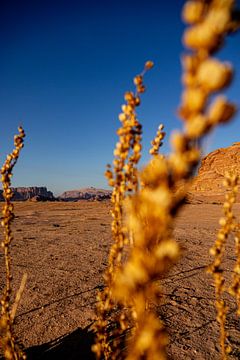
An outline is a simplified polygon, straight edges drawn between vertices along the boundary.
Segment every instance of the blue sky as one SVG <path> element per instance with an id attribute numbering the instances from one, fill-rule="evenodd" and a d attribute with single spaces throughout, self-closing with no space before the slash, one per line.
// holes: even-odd
<path id="1" fill-rule="evenodd" d="M 143 95 L 138 117 L 143 124 L 144 138 L 143 162 L 147 162 L 149 145 L 159 123 L 164 122 L 168 136 L 174 128 L 182 126 L 176 115 L 176 111 L 181 95 L 181 71 L 180 56 L 184 50 L 180 39 L 184 29 L 180 14 L 184 2 L 180 0 L 164 1 L 149 0 L 145 1 L 69 0 L 23 1 L 0 2 L 0 45 L 1 49 L 0 66 L 0 163 L 12 148 L 12 139 L 19 123 L 23 125 L 27 134 L 24 148 L 14 173 L 13 186 L 46 186 L 57 195 L 65 190 L 89 186 L 106 188 L 107 184 L 104 177 L 105 165 L 112 161 L 113 148 L 117 138 L 115 133 L 119 125 L 118 116 L 125 91 L 133 89 L 132 78 L 141 71 L 146 60 L 153 60 L 156 66 L 146 75 L 145 82 L 148 91 Z M 228 39 L 226 46 L 219 54 L 220 58 L 234 62 L 236 70 L 235 80 L 227 95 L 239 104 L 240 64 L 239 66 L 240 35 L 236 34 Z M 206 143 L 206 152 L 240 141 L 239 114 L 232 124 L 221 128 L 211 135 Z M 166 139 L 165 150 L 169 150 Z"/>

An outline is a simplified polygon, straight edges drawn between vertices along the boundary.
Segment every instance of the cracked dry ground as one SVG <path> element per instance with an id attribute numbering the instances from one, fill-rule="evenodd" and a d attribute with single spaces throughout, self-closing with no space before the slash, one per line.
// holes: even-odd
<path id="1" fill-rule="evenodd" d="M 86 360 L 94 359 L 90 349 L 93 338 L 91 327 L 95 304 L 96 293 L 103 284 L 102 276 L 106 266 L 111 237 L 110 225 L 111 219 L 109 212 L 111 206 L 109 202 L 82 202 L 72 203 L 57 202 L 49 203 L 35 203 L 31 202 L 15 203 L 14 240 L 12 247 L 12 255 L 14 267 L 14 288 L 18 288 L 24 271 L 28 274 L 27 284 L 16 317 L 16 333 L 26 349 L 29 359 L 82 359 Z M 182 258 L 162 281 L 162 291 L 164 295 L 157 307 L 159 315 L 165 323 L 170 341 L 168 352 L 169 358 L 174 360 L 189 359 L 220 359 L 220 351 L 218 341 L 219 329 L 215 319 L 214 298 L 214 290 L 211 277 L 204 268 L 210 263 L 209 248 L 215 239 L 218 226 L 218 220 L 221 214 L 221 206 L 214 204 L 203 204 L 191 205 L 187 204 L 176 221 L 175 236 L 182 248 Z M 227 296 L 229 311 L 227 322 L 229 337 L 233 350 L 230 359 L 240 359 L 240 321 L 235 314 L 235 303 L 231 297 Z M 231 237 L 224 264 L 228 281 L 231 277 L 234 264 L 234 243 Z M 0 289 L 4 287 L 4 274 L 1 270 Z M 239 215 L 240 205 L 235 205 L 235 213 Z M 0 267 L 4 269 L 2 253 L 0 259 Z"/>

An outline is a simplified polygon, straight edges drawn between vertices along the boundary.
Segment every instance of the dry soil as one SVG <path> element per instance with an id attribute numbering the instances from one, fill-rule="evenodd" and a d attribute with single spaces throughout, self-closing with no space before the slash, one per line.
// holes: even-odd
<path id="1" fill-rule="evenodd" d="M 110 202 L 92 202 L 82 201 L 74 203 L 59 202 L 45 203 L 33 203 L 29 202 L 15 203 L 16 215 L 14 222 L 14 241 L 12 245 L 14 288 L 18 289 L 23 273 L 28 275 L 27 284 L 16 317 L 16 333 L 26 350 L 29 359 L 80 359 L 87 360 L 94 359 L 90 349 L 93 339 L 92 324 L 97 291 L 103 287 L 103 273 L 107 263 L 108 252 L 111 242 L 110 220 Z M 209 249 L 215 239 L 218 226 L 218 220 L 221 214 L 221 206 L 217 204 L 186 204 L 176 221 L 175 236 L 182 249 L 182 257 L 162 281 L 162 289 L 163 297 L 157 307 L 158 314 L 163 320 L 169 334 L 169 343 L 168 354 L 170 359 L 178 360 L 205 359 L 220 359 L 219 336 L 219 328 L 216 321 L 214 303 L 214 289 L 211 276 L 205 272 L 210 262 Z M 236 306 L 234 300 L 229 296 L 225 296 L 229 306 L 227 325 L 229 340 L 233 350 L 230 359 L 240 359 L 240 321 L 235 314 Z M 235 259 L 234 254 L 234 240 L 230 238 L 224 262 L 226 272 L 227 284 L 231 277 Z M 1 273 L 0 290 L 4 287 L 4 269 L 3 254 L 0 258 Z M 240 205 L 235 205 L 235 212 L 239 215 Z"/>

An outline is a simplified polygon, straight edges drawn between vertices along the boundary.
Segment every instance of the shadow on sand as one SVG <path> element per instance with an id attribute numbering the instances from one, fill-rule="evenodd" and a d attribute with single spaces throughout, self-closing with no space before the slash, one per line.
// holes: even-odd
<path id="1" fill-rule="evenodd" d="M 27 358 L 29 360 L 56 360 L 54 359 L 63 360 L 78 360 L 81 358 L 85 360 L 94 360 L 95 357 L 91 350 L 91 346 L 93 345 L 94 341 L 94 335 L 90 328 L 91 325 L 83 329 L 79 328 L 70 334 L 63 336 L 52 341 L 38 346 L 34 346 L 26 350 Z"/>

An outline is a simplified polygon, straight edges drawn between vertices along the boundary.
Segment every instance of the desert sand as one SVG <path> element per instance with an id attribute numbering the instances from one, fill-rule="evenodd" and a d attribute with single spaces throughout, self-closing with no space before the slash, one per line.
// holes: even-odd
<path id="1" fill-rule="evenodd" d="M 81 201 L 73 203 L 57 202 L 23 202 L 15 203 L 14 238 L 12 248 L 14 288 L 18 288 L 22 275 L 26 272 L 28 276 L 26 287 L 16 317 L 16 334 L 25 348 L 29 359 L 95 359 L 90 350 L 93 339 L 92 327 L 97 291 L 103 287 L 103 274 L 107 264 L 108 251 L 111 244 L 110 215 L 111 202 L 96 202 Z M 209 249 L 215 239 L 218 226 L 218 220 L 221 214 L 221 204 L 185 204 L 176 222 L 175 237 L 182 249 L 182 257 L 161 282 L 163 296 L 159 300 L 159 304 L 154 305 L 165 325 L 169 336 L 168 357 L 176 360 L 187 359 L 220 359 L 220 350 L 218 341 L 219 329 L 215 316 L 214 299 L 214 289 L 211 276 L 205 271 L 211 260 Z M 234 300 L 227 295 L 229 310 L 227 325 L 232 351 L 230 359 L 240 359 L 240 321 L 235 314 L 236 306 Z M 234 264 L 234 241 L 230 237 L 224 264 L 228 281 L 231 277 Z M 4 274 L 1 270 L 0 289 L 4 287 Z M 2 252 L 0 258 L 0 267 L 4 268 Z M 239 215 L 240 204 L 236 204 L 235 211 Z"/>

